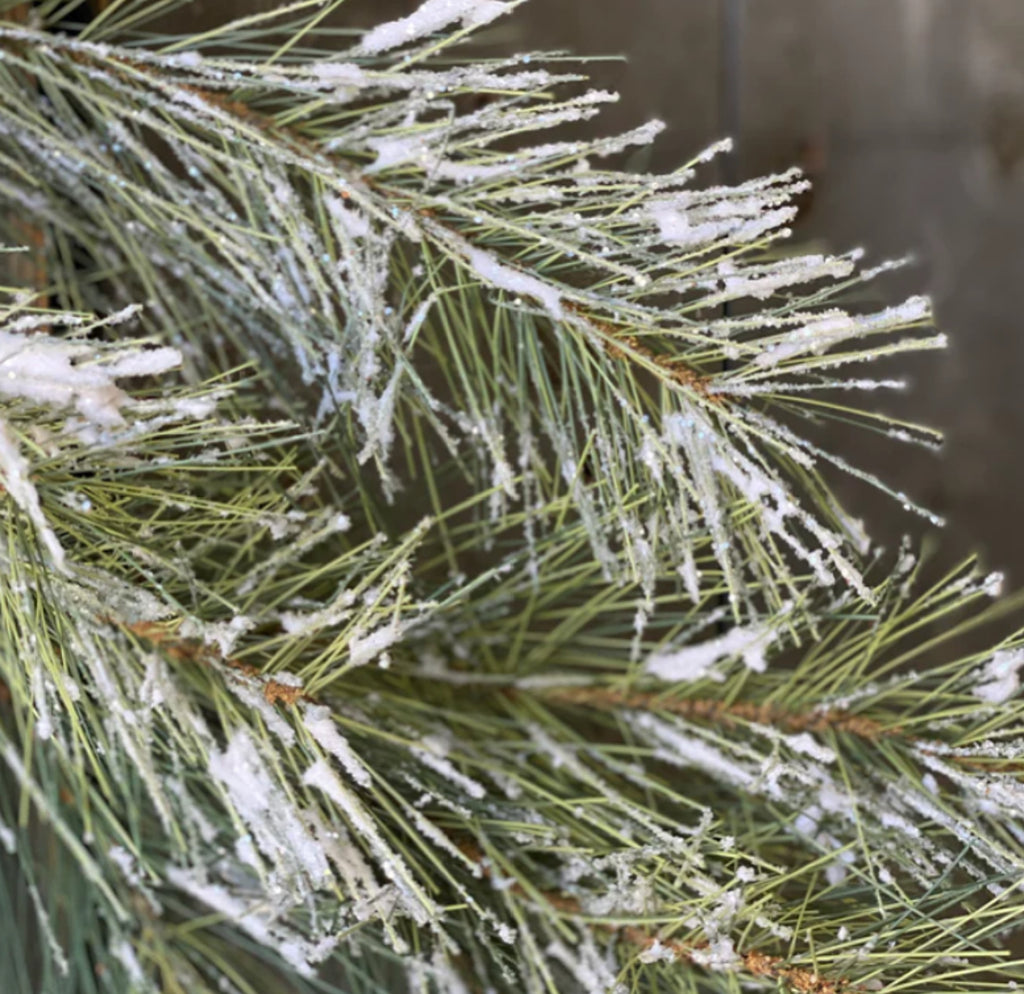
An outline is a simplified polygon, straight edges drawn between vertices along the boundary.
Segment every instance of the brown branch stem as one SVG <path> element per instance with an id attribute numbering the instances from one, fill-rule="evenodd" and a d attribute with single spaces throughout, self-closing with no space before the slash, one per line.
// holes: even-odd
<path id="1" fill-rule="evenodd" d="M 277 680 L 261 672 L 258 668 L 230 657 L 226 657 L 198 639 L 184 638 L 177 634 L 176 624 L 167 625 L 154 622 L 127 623 L 111 618 L 103 618 L 105 622 L 145 642 L 148 646 L 165 654 L 168 658 L 178 662 L 190 662 L 203 666 L 220 665 L 239 672 L 250 678 L 263 681 L 263 696 L 270 705 L 281 703 L 287 706 L 294 706 L 300 701 L 315 702 L 313 697 L 303 692 L 301 688 Z"/>
<path id="2" fill-rule="evenodd" d="M 885 726 L 874 720 L 837 709 L 803 712 L 795 712 L 770 703 L 757 703 L 746 701 L 729 702 L 710 698 L 671 698 L 662 693 L 637 691 L 627 692 L 601 687 L 563 687 L 538 692 L 543 698 L 554 703 L 578 706 L 604 711 L 620 709 L 669 713 L 690 720 L 705 720 L 731 729 L 740 723 L 771 725 L 789 732 L 823 732 L 827 730 L 846 732 L 873 742 L 903 734 L 900 726 Z"/>

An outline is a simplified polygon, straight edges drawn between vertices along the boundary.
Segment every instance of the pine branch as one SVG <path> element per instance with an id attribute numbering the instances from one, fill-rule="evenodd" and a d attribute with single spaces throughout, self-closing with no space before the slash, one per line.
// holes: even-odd
<path id="1" fill-rule="evenodd" d="M 574 382 L 571 393 L 580 393 L 576 406 L 604 412 L 622 409 L 628 416 L 624 423 L 605 425 L 609 436 L 620 435 L 618 446 L 649 453 L 646 459 L 656 482 L 673 469 L 672 447 L 683 446 L 684 461 L 676 478 L 684 504 L 696 500 L 698 517 L 704 516 L 715 535 L 715 548 L 730 585 L 730 591 L 739 612 L 739 596 L 744 583 L 729 548 L 736 546 L 725 536 L 724 521 L 714 508 L 721 499 L 737 496 L 734 487 L 740 490 L 738 507 L 744 510 L 731 515 L 733 529 L 746 520 L 762 520 L 750 498 L 765 489 L 776 495 L 780 520 L 795 516 L 832 552 L 836 567 L 851 582 L 858 582 L 856 569 L 847 555 L 839 552 L 842 542 L 808 518 L 788 496 L 782 480 L 737 450 L 704 451 L 701 438 L 720 431 L 701 417 L 686 416 L 677 422 L 663 410 L 672 392 L 658 399 L 638 393 L 632 375 L 610 377 L 586 342 L 605 342 L 603 348 L 611 347 L 622 351 L 623 344 L 643 369 L 661 379 L 662 389 L 681 388 L 686 396 L 708 405 L 710 412 L 721 411 L 721 398 L 734 392 L 732 383 L 738 374 L 729 375 L 730 384 L 704 381 L 689 374 L 693 367 L 686 356 L 660 353 L 645 346 L 641 350 L 622 340 L 620 334 L 608 338 L 603 330 L 609 326 L 634 327 L 639 323 L 673 337 L 681 334 L 699 343 L 701 363 L 711 365 L 719 361 L 720 345 L 708 352 L 708 345 L 715 341 L 717 333 L 694 336 L 685 326 L 659 328 L 662 323 L 678 324 L 678 312 L 665 312 L 630 301 L 640 296 L 637 287 L 655 298 L 671 290 L 680 277 L 674 271 L 670 283 L 635 266 L 625 266 L 614 257 L 621 254 L 619 230 L 624 222 L 635 230 L 637 220 L 650 217 L 670 244 L 676 236 L 672 221 L 675 209 L 662 193 L 683 185 L 689 176 L 685 171 L 655 182 L 639 177 L 632 193 L 622 175 L 608 175 L 607 188 L 614 191 L 615 201 L 607 201 L 601 174 L 594 175 L 599 182 L 571 181 L 571 172 L 555 172 L 559 185 L 551 197 L 573 197 L 595 221 L 581 230 L 588 238 L 606 239 L 599 253 L 580 244 L 576 236 L 568 237 L 559 217 L 539 228 L 543 214 L 528 212 L 529 222 L 498 212 L 498 206 L 489 195 L 499 176 L 520 178 L 516 173 L 524 170 L 555 169 L 586 154 L 606 154 L 613 146 L 611 143 L 540 146 L 540 154 L 532 159 L 527 149 L 512 161 L 492 166 L 467 167 L 454 183 L 459 195 L 426 193 L 409 185 L 403 176 L 408 173 L 410 155 L 422 145 L 414 130 L 411 137 L 368 137 L 367 125 L 360 122 L 353 151 L 358 162 L 360 143 L 372 150 L 378 161 L 359 170 L 339 160 L 334 150 L 345 147 L 339 134 L 326 140 L 318 133 L 316 114 L 307 116 L 301 127 L 295 123 L 295 107 L 289 108 L 286 131 L 276 128 L 264 113 L 239 110 L 239 101 L 221 104 L 210 96 L 210 81 L 221 79 L 217 86 L 234 85 L 243 77 L 255 103 L 275 99 L 282 85 L 286 85 L 291 101 L 310 99 L 313 106 L 324 106 L 323 84 L 331 85 L 333 72 L 313 67 L 312 82 L 293 71 L 287 73 L 274 67 L 268 73 L 255 73 L 252 66 L 240 63 L 216 63 L 230 69 L 202 72 L 202 63 L 187 59 L 184 68 L 176 59 L 147 56 L 148 69 L 140 69 L 143 60 L 136 54 L 125 53 L 124 56 L 107 48 L 93 50 L 87 43 L 66 42 L 67 55 L 74 61 L 88 59 L 92 67 L 88 77 L 103 80 L 114 92 L 103 98 L 104 113 L 109 113 L 111 97 L 119 90 L 132 93 L 133 100 L 144 97 L 147 104 L 153 99 L 144 95 L 151 86 L 159 93 L 161 106 L 182 107 L 189 128 L 216 127 L 236 134 L 241 141 L 253 142 L 258 129 L 260 155 L 269 155 L 268 167 L 305 170 L 315 183 L 325 183 L 346 200 L 357 217 L 366 212 L 369 234 L 379 224 L 398 233 L 426 240 L 448 258 L 469 264 L 471 277 L 500 291 L 526 288 L 526 295 L 538 302 L 542 313 L 569 332 L 565 339 L 556 342 L 559 352 L 564 352 L 558 362 L 565 363 L 571 352 Z M 480 150 L 490 158 L 492 153 L 482 151 L 498 137 L 590 114 L 587 100 L 570 100 L 542 112 L 528 105 L 521 111 L 517 105 L 526 93 L 536 100 L 547 96 L 541 88 L 559 80 L 540 71 L 531 70 L 527 75 L 533 88 L 523 89 L 521 76 L 513 72 L 508 78 L 516 83 L 506 106 L 501 102 L 485 114 L 467 114 L 463 129 L 479 131 Z M 614 299 L 606 291 L 598 295 L 576 289 L 560 279 L 553 279 L 545 274 L 530 275 L 495 254 L 491 243 L 496 235 L 522 242 L 522 252 L 533 253 L 535 244 L 549 254 L 553 249 L 579 257 L 589 267 L 605 271 L 610 278 L 603 282 L 618 292 Z M 621 570 L 618 558 L 598 532 L 606 530 L 601 518 L 621 521 L 621 508 L 630 501 L 628 495 L 640 482 L 632 483 L 635 466 L 605 474 L 613 487 L 588 486 L 577 497 L 585 510 L 595 550 L 608 569 Z M 502 402 L 475 395 L 482 388 L 490 394 L 494 386 L 473 385 L 463 375 L 449 381 L 455 391 L 454 409 L 470 410 L 470 418 L 457 426 L 465 432 L 467 425 L 487 436 L 493 460 L 492 477 L 508 497 L 518 490 L 500 439 L 501 424 L 489 424 L 490 416 L 482 412 Z M 796 281 L 826 275 L 847 275 L 853 269 L 849 260 L 814 261 L 806 271 L 792 265 L 756 266 L 751 271 L 758 275 L 748 278 L 731 261 L 725 282 L 733 287 L 732 293 L 752 289 L 761 295 L 764 281 L 776 289 Z M 641 579 L 637 558 L 649 547 L 657 554 L 657 546 L 643 535 L 661 536 L 666 545 L 687 541 L 691 528 L 686 523 L 683 531 L 670 517 L 651 530 L 648 510 L 658 515 L 658 507 L 648 509 L 640 504 L 621 525 L 626 563 L 634 579 Z M 775 541 L 770 528 L 760 535 L 749 534 L 742 542 L 744 554 L 778 604 L 785 598 L 778 584 L 780 577 L 793 588 L 786 563 L 774 553 Z M 807 453 L 801 453 L 793 446 L 803 444 L 771 422 L 752 412 L 731 411 L 728 417 L 729 431 L 752 442 L 755 437 L 781 448 L 787 456 L 807 465 Z M 850 335 L 897 327 L 901 316 L 913 312 L 920 318 L 924 313 L 916 303 L 903 311 L 886 312 L 873 321 L 850 324 L 852 331 L 843 331 L 845 318 L 834 318 L 828 311 L 822 325 L 823 333 L 838 341 Z M 588 443 L 581 445 L 573 438 L 578 433 L 567 424 L 543 423 L 543 430 L 556 454 L 567 465 L 581 466 Z M 784 200 L 799 185 L 782 176 L 777 185 L 753 184 L 735 193 L 741 217 L 761 195 L 766 209 Z M 430 349 L 427 334 L 430 324 L 425 322 L 426 308 L 444 307 L 446 298 L 431 301 L 439 292 L 437 285 L 410 286 L 403 291 L 413 301 L 422 301 L 413 323 L 418 325 L 417 338 Z M 356 88 L 365 87 L 368 95 L 376 88 L 387 94 L 390 87 L 407 88 L 385 71 L 369 76 L 356 62 L 340 77 Z M 442 401 L 425 391 L 422 380 L 412 382 L 416 385 L 410 398 L 450 446 L 450 428 L 437 421 Z M 396 366 L 383 395 L 356 404 L 358 410 L 376 409 L 385 397 L 387 406 L 394 403 L 392 393 L 402 384 L 401 370 L 410 366 Z M 545 375 L 536 381 L 541 409 L 548 406 L 573 420 L 577 415 L 553 396 L 543 397 L 552 388 Z M 702 251 L 715 250 L 729 226 L 706 224 L 707 234 L 693 235 Z M 373 441 L 377 430 L 367 422 L 368 444 L 363 450 L 363 458 L 372 457 L 389 480 L 383 461 L 388 449 Z M 451 90 L 468 87 L 472 77 L 472 70 L 452 78 L 459 81 L 453 86 L 444 84 L 445 73 L 434 73 L 429 77 L 441 89 Z M 775 327 L 808 319 L 798 306 L 787 308 L 772 320 Z M 190 73 L 205 81 L 203 86 L 183 80 L 170 82 L 164 75 L 157 83 L 153 72 Z M 779 535 L 798 555 L 810 555 L 802 540 L 789 533 Z M 670 426 L 665 438 L 657 438 L 647 425 L 654 415 Z M 715 294 L 686 306 L 682 312 L 715 305 L 720 300 Z M 648 251 L 646 264 L 654 272 L 669 260 Z M 693 490 L 696 466 L 710 459 L 713 474 L 696 473 L 701 489 Z M 743 334 L 756 325 L 750 320 L 729 326 L 728 334 Z M 610 467 L 618 459 L 606 445 L 597 454 Z M 610 211 L 607 235 L 596 226 L 601 211 Z M 699 287 L 701 271 L 709 266 L 705 261 L 690 269 L 697 277 L 688 286 Z M 488 71 L 488 84 L 500 92 L 502 76 Z M 351 231 L 333 233 L 343 246 L 352 238 Z M 389 241 L 379 243 L 381 261 L 386 265 Z M 461 142 L 460 152 L 468 158 L 474 149 L 469 141 Z M 650 129 L 621 140 L 627 143 L 650 135 Z M 701 204 L 701 197 L 684 195 L 680 203 Z M 750 226 L 750 238 L 759 222 L 730 222 L 731 225 Z M 329 243 L 324 243 L 320 257 L 329 258 L 334 254 Z M 620 220 L 622 202 L 637 205 Z M 700 253 L 680 235 L 688 250 L 683 258 Z M 729 191 L 708 191 L 729 203 Z M 808 370 L 822 364 L 815 359 L 801 361 Z M 376 116 L 386 119 L 391 116 L 389 103 Z M 166 140 L 171 134 L 164 123 L 157 128 Z M 102 67 L 113 63 L 117 67 L 109 78 Z M 445 347 L 463 348 L 449 335 Z M 351 384 L 356 393 L 365 392 L 366 383 Z M 786 211 L 768 212 L 768 217 L 783 219 Z M 539 483 L 544 479 L 536 465 L 532 477 Z M 475 311 L 481 305 L 470 302 L 458 305 Z M 809 302 L 819 302 L 828 298 L 820 291 Z M 827 572 L 823 565 L 815 566 L 823 582 Z M 318 257 L 314 248 L 307 252 L 309 264 Z M 731 344 L 728 349 L 748 349 L 741 341 Z M 695 423 L 697 434 L 691 440 L 688 425 Z M 139 121 L 140 113 L 133 105 L 129 115 Z M 753 366 L 743 374 L 761 376 Z M 550 345 L 540 345 L 540 355 L 549 352 Z M 715 475 L 724 473 L 722 491 Z M 84 81 L 80 76 L 72 85 L 80 89 Z M 811 449 L 811 458 L 822 458 L 823 454 Z M 541 327 L 529 333 L 546 337 Z M 576 489 L 580 482 L 571 478 L 567 482 Z M 144 88 L 137 95 L 132 89 L 136 84 Z M 28 41 L 32 35 L 10 35 Z M 771 224 L 756 231 L 771 231 Z M 753 381 L 743 387 L 748 394 Z M 593 437 L 588 428 L 583 437 Z M 761 561 L 767 551 L 770 561 Z M 298 210 L 302 197 L 293 204 Z M 746 501 L 741 491 L 749 490 Z"/>
<path id="2" fill-rule="evenodd" d="M 770 956 L 754 951 L 748 951 L 742 955 L 742 969 L 752 977 L 785 981 L 802 994 L 841 994 L 846 991 L 852 994 L 860 989 L 850 986 L 846 979 L 828 980 L 806 969 L 786 967 L 780 957 Z M 704 966 L 707 961 L 708 943 L 688 944 L 671 940 L 664 942 L 635 926 L 627 926 L 622 931 L 622 937 L 649 959 L 684 961 L 696 966 Z M 575 917 L 584 913 L 577 901 L 553 893 L 543 893 L 543 900 L 559 913 Z M 463 851 L 480 866 L 485 877 L 489 876 L 489 862 L 483 853 L 470 847 L 463 847 Z M 510 889 L 519 896 L 529 899 L 533 896 L 517 884 Z"/>
<path id="3" fill-rule="evenodd" d="M 38 964 L 7 942 L 16 984 L 58 991 L 512 991 L 736 991 L 737 984 L 808 992 L 981 991 L 1024 980 L 1024 960 L 1006 950 L 1022 913 L 1021 632 L 968 656 L 953 641 L 1019 609 L 1019 597 L 988 604 L 1000 582 L 967 564 L 920 593 L 912 555 L 889 567 L 834 501 L 821 472 L 831 464 L 887 488 L 799 435 L 799 419 L 836 416 L 931 445 L 934 434 L 836 401 L 835 391 L 899 388 L 899 382 L 847 377 L 850 364 L 942 344 L 923 298 L 870 313 L 848 302 L 889 265 L 858 272 L 858 258 L 790 255 L 779 247 L 805 181 L 794 172 L 730 187 L 695 188 L 700 168 L 722 144 L 668 175 L 624 174 L 598 161 L 654 139 L 657 124 L 604 140 L 556 139 L 608 101 L 552 56 L 462 60 L 453 46 L 516 5 L 489 0 L 429 1 L 413 14 L 358 35 L 326 26 L 337 5 L 301 0 L 194 37 L 145 35 L 144 25 L 184 3 L 113 0 L 69 38 L 67 5 L 45 2 L 23 23 L 0 1 L 0 228 L 33 243 L 33 287 L 3 292 L 0 376 L 0 689 L 1 911 L 38 940 Z M 722 319 L 720 304 L 745 298 L 755 305 Z"/>

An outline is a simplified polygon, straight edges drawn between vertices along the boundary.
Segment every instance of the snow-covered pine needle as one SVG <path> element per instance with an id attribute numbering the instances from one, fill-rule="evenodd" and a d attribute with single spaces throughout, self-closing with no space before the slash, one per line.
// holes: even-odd
<path id="1" fill-rule="evenodd" d="M 1024 981 L 1024 961 L 1008 948 L 1022 915 L 1020 631 L 981 650 L 963 641 L 1021 604 L 969 564 L 914 594 L 920 564 L 908 551 L 886 560 L 831 495 L 818 470 L 830 464 L 887 487 L 799 434 L 801 418 L 832 415 L 933 445 L 928 431 L 860 409 L 848 398 L 903 384 L 863 372 L 873 358 L 943 345 L 922 298 L 872 310 L 849 303 L 889 265 L 860 270 L 860 253 L 802 254 L 783 246 L 805 179 L 793 171 L 731 186 L 707 186 L 700 166 L 729 148 L 723 141 L 667 175 L 622 173 L 608 158 L 656 139 L 658 121 L 606 139 L 576 135 L 615 95 L 591 90 L 563 56 L 461 58 L 455 44 L 518 6 L 501 0 L 437 0 L 362 33 L 331 26 L 338 1 L 296 0 L 190 37 L 155 34 L 154 15 L 184 16 L 185 0 L 114 0 L 72 34 L 68 4 L 0 5 L 0 238 L 29 249 L 0 257 L 13 285 L 0 301 L 0 907 L 0 961 L 12 991 L 369 992 L 721 992 L 782 986 L 805 992 L 1006 990 Z"/>

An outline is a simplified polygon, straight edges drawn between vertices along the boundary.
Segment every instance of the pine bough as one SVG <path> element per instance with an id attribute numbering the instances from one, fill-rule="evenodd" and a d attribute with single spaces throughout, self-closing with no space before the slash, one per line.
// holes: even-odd
<path id="1" fill-rule="evenodd" d="M 0 220 L 9 284 L 0 301 L 0 845 L 0 958 L 5 992 L 418 992 L 1005 991 L 1024 979 L 1012 934 L 1024 911 L 1024 797 L 1019 679 L 1022 633 L 967 655 L 946 643 L 1015 605 L 969 563 L 918 592 L 916 557 L 885 558 L 841 510 L 822 473 L 834 466 L 886 487 L 806 437 L 800 426 L 834 415 L 898 439 L 937 443 L 931 432 L 847 405 L 844 393 L 901 387 L 850 368 L 893 353 L 941 347 L 924 298 L 870 311 L 863 284 L 890 267 L 784 249 L 803 179 L 795 171 L 731 186 L 702 185 L 697 174 L 725 142 L 665 176 L 615 171 L 604 160 L 654 140 L 657 122 L 606 140 L 570 137 L 614 95 L 586 90 L 564 56 L 460 59 L 454 46 L 517 5 L 496 0 L 429 0 L 409 16 L 354 35 L 326 26 L 337 3 L 298 2 L 189 38 L 146 33 L 147 22 L 187 4 L 116 0 L 72 33 L 69 7 L 0 3 Z"/>

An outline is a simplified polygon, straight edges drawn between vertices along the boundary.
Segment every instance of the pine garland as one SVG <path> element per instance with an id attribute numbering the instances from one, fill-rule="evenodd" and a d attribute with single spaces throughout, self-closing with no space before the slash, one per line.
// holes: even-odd
<path id="1" fill-rule="evenodd" d="M 925 299 L 872 308 L 867 283 L 892 268 L 785 247 L 804 179 L 795 171 L 731 186 L 699 186 L 702 167 L 726 142 L 665 175 L 620 172 L 605 160 L 656 138 L 657 121 L 611 139 L 564 137 L 608 102 L 557 52 L 481 60 L 456 47 L 519 4 L 497 0 L 428 0 L 409 16 L 355 34 L 329 26 L 340 1 L 301 0 L 190 37 L 159 34 L 159 19 L 186 11 L 186 0 L 109 0 L 82 24 L 78 2 L 0 3 L 0 262 L 11 286 L 0 290 L 0 913 L 0 974 L 11 992 L 727 992 L 743 988 L 821 993 L 1009 990 L 1024 979 L 1013 933 L 1024 912 L 1024 804 L 1020 682 L 1024 629 L 990 642 L 1021 603 L 969 561 L 927 586 L 919 557 L 876 550 L 828 489 L 829 466 L 890 488 L 803 436 L 804 424 L 838 417 L 897 440 L 938 444 L 933 432 L 855 406 L 844 397 L 903 386 L 847 369 L 898 352 L 942 347 Z"/>

